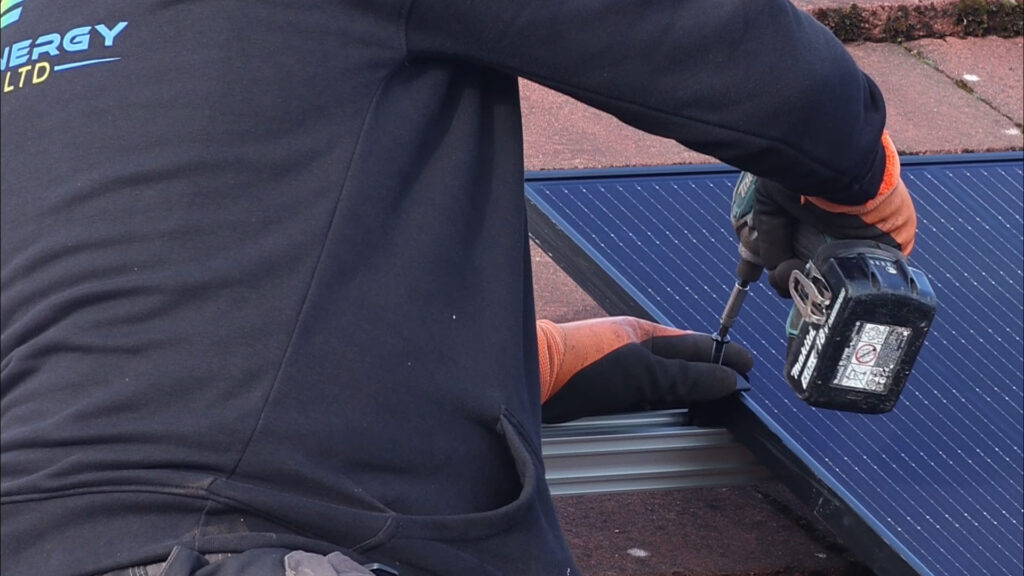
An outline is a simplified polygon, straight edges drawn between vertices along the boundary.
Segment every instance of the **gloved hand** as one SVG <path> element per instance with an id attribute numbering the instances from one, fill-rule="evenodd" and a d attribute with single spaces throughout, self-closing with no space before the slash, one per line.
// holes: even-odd
<path id="1" fill-rule="evenodd" d="M 586 416 L 649 409 L 677 408 L 696 402 L 715 400 L 735 391 L 739 374 L 748 373 L 754 363 L 751 354 L 737 344 L 727 345 L 722 366 L 710 363 L 712 344 L 710 335 L 675 329 L 632 317 L 611 317 L 560 324 L 541 319 L 537 324 L 541 379 L 542 419 L 545 423 L 563 422 Z"/>
<path id="2" fill-rule="evenodd" d="M 900 164 L 897 151 L 886 132 L 881 140 L 886 154 L 886 170 L 877 196 L 865 204 L 857 206 L 839 205 L 817 197 L 795 195 L 771 181 L 744 172 L 734 191 L 731 214 L 734 227 L 741 243 L 740 251 L 743 258 L 768 269 L 770 283 L 782 297 L 789 298 L 789 278 L 792 270 L 801 268 L 828 239 L 859 239 L 876 241 L 896 248 L 908 256 L 913 247 L 916 230 L 916 215 L 910 195 L 900 176 Z"/>

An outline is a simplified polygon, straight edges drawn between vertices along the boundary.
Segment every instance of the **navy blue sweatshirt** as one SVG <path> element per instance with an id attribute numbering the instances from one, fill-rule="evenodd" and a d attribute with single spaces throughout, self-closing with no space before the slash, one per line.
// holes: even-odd
<path id="1" fill-rule="evenodd" d="M 259 545 L 347 551 L 398 567 L 403 575 L 440 574 L 575 574 L 544 480 L 540 452 L 537 356 L 522 180 L 522 149 L 517 77 L 526 77 L 603 109 L 634 125 L 806 193 L 853 205 L 873 196 L 884 172 L 882 96 L 829 32 L 783 0 L 523 1 L 514 3 L 465 0 L 156 1 L 24 2 L 10 4 L 3 15 L 2 172 L 2 548 L 3 574 L 80 575 L 164 559 L 176 543 L 204 552 L 232 552 Z"/>

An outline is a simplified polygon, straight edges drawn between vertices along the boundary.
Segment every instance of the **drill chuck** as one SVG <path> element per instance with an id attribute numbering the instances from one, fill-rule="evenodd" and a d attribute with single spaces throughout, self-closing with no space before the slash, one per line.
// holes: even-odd
<path id="1" fill-rule="evenodd" d="M 741 280 L 734 285 L 732 292 L 721 317 L 721 322 L 718 334 L 719 338 L 726 338 L 728 333 L 738 316 L 744 301 L 749 291 L 749 282 Z"/>
<path id="2" fill-rule="evenodd" d="M 763 271 L 763 267 L 744 258 L 740 260 L 736 270 L 738 279 L 733 289 L 722 315 L 720 327 L 717 333 L 713 336 L 714 344 L 712 352 L 712 363 L 721 364 L 724 353 L 725 345 L 729 342 L 728 333 L 738 316 L 749 290 L 750 284 L 758 279 Z"/>

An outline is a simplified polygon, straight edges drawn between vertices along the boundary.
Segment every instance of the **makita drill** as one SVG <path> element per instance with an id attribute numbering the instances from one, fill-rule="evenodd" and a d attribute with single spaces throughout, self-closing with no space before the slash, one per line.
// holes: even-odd
<path id="1" fill-rule="evenodd" d="M 802 223 L 794 235 L 794 251 L 797 256 L 789 270 L 774 270 L 777 278 L 788 273 L 788 291 L 794 302 L 787 324 L 786 378 L 798 396 L 813 406 L 862 413 L 890 412 L 898 400 L 931 325 L 936 309 L 936 299 L 925 273 L 909 266 L 902 252 L 877 241 L 823 239 L 821 233 Z M 738 280 L 723 313 L 712 358 L 717 362 L 728 342 L 728 332 L 737 317 L 750 284 L 759 280 L 764 268 L 757 250 L 757 232 L 754 222 L 754 201 L 760 179 L 744 172 L 735 187 L 731 215 L 733 226 L 739 239 Z"/>

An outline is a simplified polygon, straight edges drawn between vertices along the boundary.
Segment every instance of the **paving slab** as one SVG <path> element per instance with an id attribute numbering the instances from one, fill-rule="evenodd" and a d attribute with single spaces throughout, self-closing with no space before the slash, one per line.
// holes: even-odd
<path id="1" fill-rule="evenodd" d="M 611 115 L 585 105 L 573 99 L 534 83 L 522 80 L 520 84 L 524 133 L 524 156 L 526 170 L 577 169 L 583 168 L 688 164 L 715 162 L 713 158 L 688 150 L 672 140 L 651 135 L 632 128 Z"/>
<path id="2" fill-rule="evenodd" d="M 1011 120 L 1020 128 L 1024 122 L 1024 37 L 1008 38 L 989 37 L 972 39 L 952 38 L 927 39 L 906 43 L 905 47 L 924 62 L 934 67 L 957 84 Z"/>
<path id="3" fill-rule="evenodd" d="M 859 66 L 877 82 L 885 96 L 887 108 L 887 126 L 900 153 L 923 154 L 978 152 L 1020 149 L 1024 144 L 1024 138 L 1014 122 L 972 94 L 962 89 L 946 75 L 924 62 L 907 49 L 895 44 L 862 43 L 847 46 Z"/>
<path id="4" fill-rule="evenodd" d="M 861 67 L 878 83 L 886 97 L 889 129 L 901 153 L 932 154 L 1014 150 L 1024 148 L 1024 138 L 1021 134 L 1021 38 L 974 38 L 919 41 L 908 45 L 869 43 L 847 44 L 847 48 Z M 706 163 L 716 160 L 682 147 L 678 143 L 633 129 L 610 115 L 587 106 L 568 97 L 528 81 L 521 81 L 526 169 L 531 170 L 566 169 Z M 963 73 L 978 75 L 977 86 L 962 79 Z M 978 72 L 956 73 L 960 69 Z"/>

